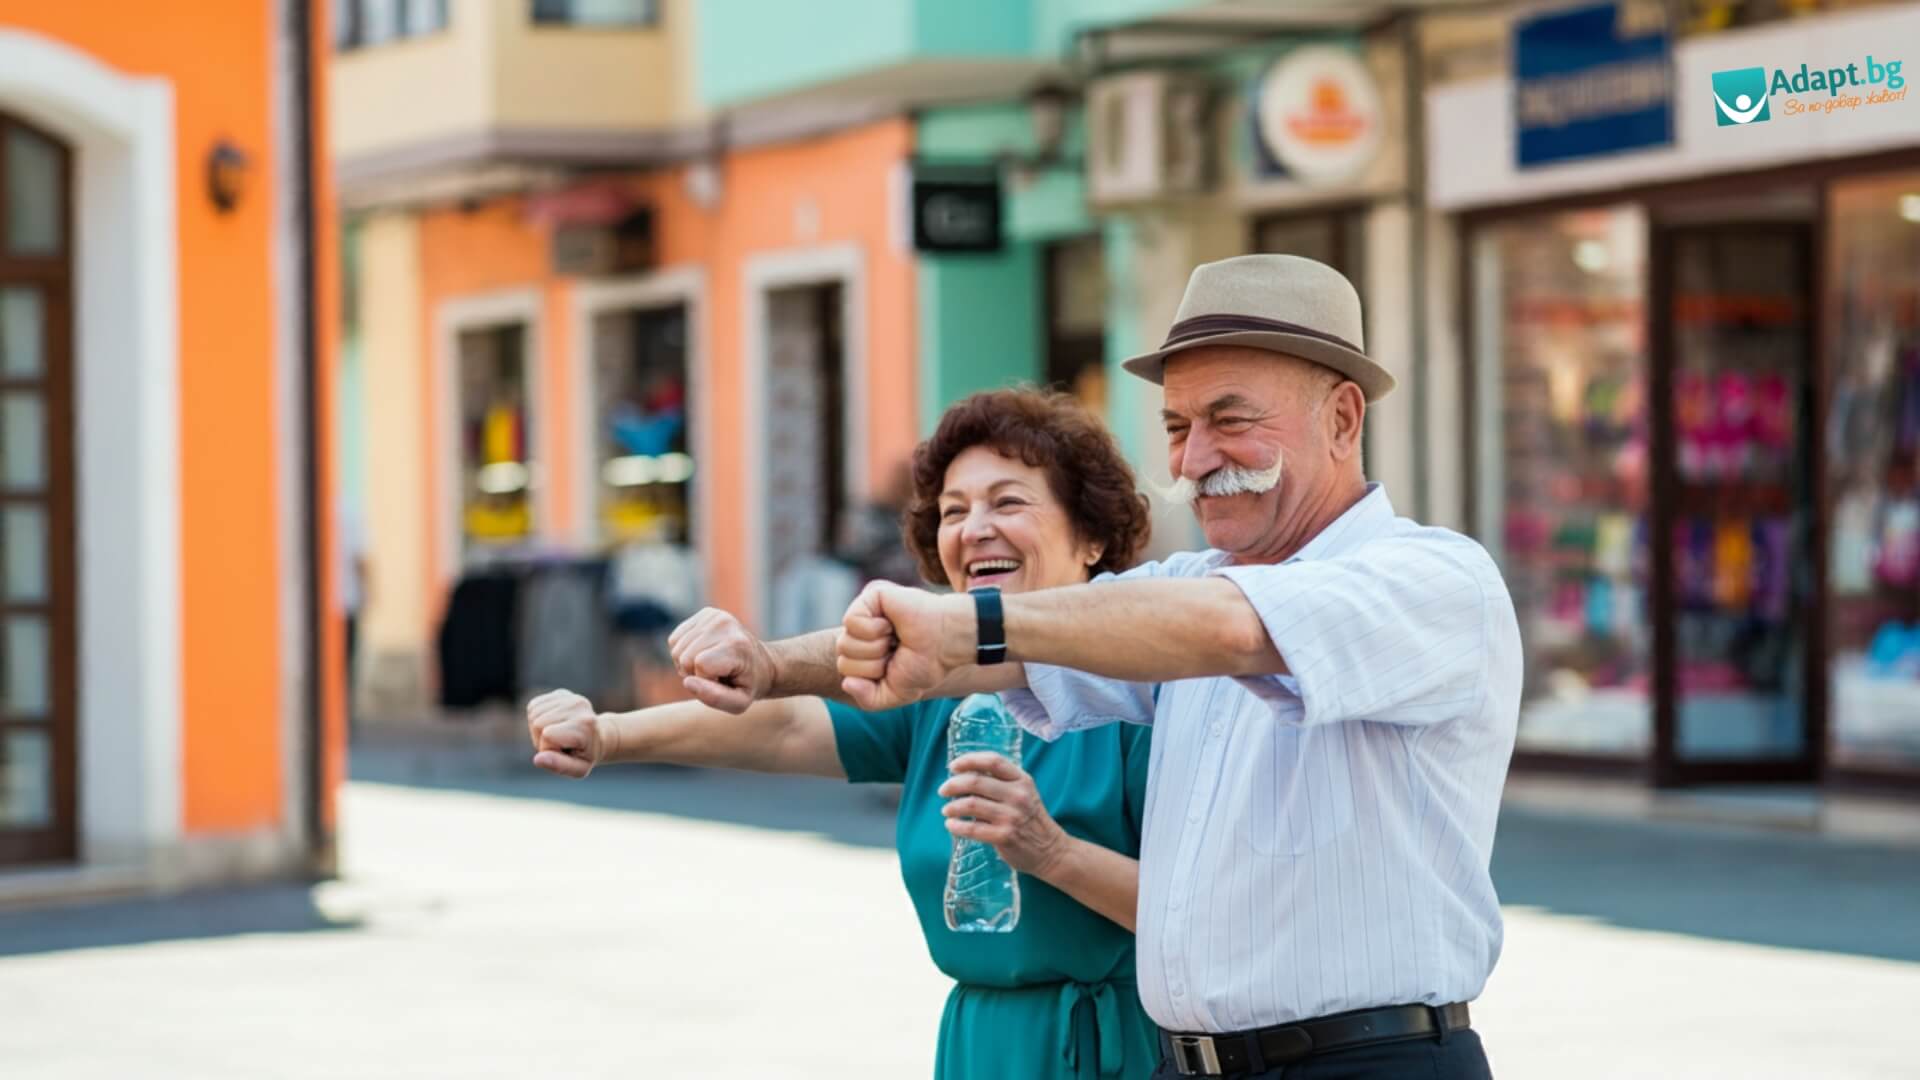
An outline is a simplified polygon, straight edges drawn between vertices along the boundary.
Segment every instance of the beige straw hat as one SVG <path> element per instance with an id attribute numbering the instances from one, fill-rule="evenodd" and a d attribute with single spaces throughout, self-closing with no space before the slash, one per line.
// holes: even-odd
<path id="1" fill-rule="evenodd" d="M 1328 367 L 1359 385 L 1369 403 L 1382 398 L 1396 386 L 1396 377 L 1364 354 L 1361 304 L 1354 288 L 1343 275 L 1322 263 L 1296 255 L 1259 254 L 1234 257 L 1201 265 L 1193 271 L 1172 327 L 1160 348 L 1124 361 L 1124 370 L 1160 385 L 1167 359 L 1180 351 L 1208 345 L 1244 345 L 1299 357 Z"/>

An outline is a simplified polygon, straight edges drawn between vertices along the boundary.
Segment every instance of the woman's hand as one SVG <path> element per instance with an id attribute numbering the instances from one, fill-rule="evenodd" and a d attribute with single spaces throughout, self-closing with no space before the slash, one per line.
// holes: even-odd
<path id="1" fill-rule="evenodd" d="M 586 698 L 570 691 L 556 690 L 535 698 L 527 705 L 529 732 L 536 752 L 533 762 L 536 766 L 566 777 L 583 778 L 606 757 L 610 742 L 598 714 Z"/>
<path id="2" fill-rule="evenodd" d="M 1003 860 L 1016 870 L 1048 880 L 1063 862 L 1075 842 L 1050 816 L 1030 775 L 1008 759 L 991 751 L 964 754 L 951 763 L 952 776 L 937 791 L 949 800 L 942 809 L 948 831 L 953 835 L 992 844 Z"/>

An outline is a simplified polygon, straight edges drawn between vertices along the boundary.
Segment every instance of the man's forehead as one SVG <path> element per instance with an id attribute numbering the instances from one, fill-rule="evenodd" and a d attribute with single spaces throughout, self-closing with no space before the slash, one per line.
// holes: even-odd
<path id="1" fill-rule="evenodd" d="M 1217 406 L 1216 401 L 1235 394 L 1245 403 L 1261 406 L 1279 406 L 1308 373 L 1323 369 L 1312 362 L 1286 354 L 1244 346 L 1214 346 L 1194 349 L 1168 358 L 1163 374 L 1163 388 L 1168 408 L 1186 414 L 1196 414 Z"/>
<path id="2" fill-rule="evenodd" d="M 1184 412 L 1204 411 L 1230 404 L 1273 404 L 1283 391 L 1289 377 L 1288 365 L 1282 357 L 1246 350 L 1247 356 L 1178 358 L 1169 363 L 1164 376 L 1163 387 L 1168 407 Z"/>

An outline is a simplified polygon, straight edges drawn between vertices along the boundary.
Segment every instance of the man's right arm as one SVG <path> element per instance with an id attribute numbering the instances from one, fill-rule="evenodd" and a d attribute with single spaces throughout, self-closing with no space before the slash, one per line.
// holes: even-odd
<path id="1" fill-rule="evenodd" d="M 1029 663 L 1022 665 L 1022 686 L 1002 696 L 1012 713 L 1025 730 L 1050 741 L 1066 733 L 1118 722 L 1152 725 L 1158 707 L 1155 684 L 1099 675 L 1066 667 Z M 1100 575 L 1094 584 L 1172 577 L 1196 578 L 1208 563 L 1206 554 L 1181 552 L 1163 561 L 1149 561 L 1117 574 Z"/>
<path id="2" fill-rule="evenodd" d="M 842 678 L 837 668 L 836 641 L 839 630 L 829 629 L 768 643 L 766 647 L 773 666 L 773 677 L 765 697 L 817 696 L 854 704 L 842 688 Z M 969 667 L 957 672 L 927 696 L 931 698 L 961 698 L 976 693 L 1001 693 L 1026 686 L 1025 670 L 1019 663 Z"/>

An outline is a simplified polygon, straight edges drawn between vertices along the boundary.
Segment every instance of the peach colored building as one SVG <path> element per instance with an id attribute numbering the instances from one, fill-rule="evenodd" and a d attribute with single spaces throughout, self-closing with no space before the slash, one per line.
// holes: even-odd
<path id="1" fill-rule="evenodd" d="M 346 360 L 361 453 L 348 467 L 369 528 L 373 588 L 363 628 L 362 699 L 376 712 L 413 709 L 437 699 L 436 639 L 451 591 L 463 574 L 513 552 L 594 555 L 646 538 L 681 542 L 694 555 L 703 598 L 767 626 L 776 572 L 831 544 L 840 524 L 903 464 L 918 433 L 914 265 L 901 210 L 914 126 L 905 116 L 801 118 L 721 132 L 691 99 L 685 67 L 693 4 L 636 5 L 633 21 L 611 27 L 542 23 L 538 10 L 453 1 L 445 24 L 402 39 L 350 45 L 340 56 L 333 145 L 343 184 L 351 274 Z M 477 88 L 398 109 L 402 88 L 430 83 Z M 531 83 L 515 73 L 598 65 L 601 77 Z M 605 54 L 625 49 L 628 64 L 609 64 Z"/>

